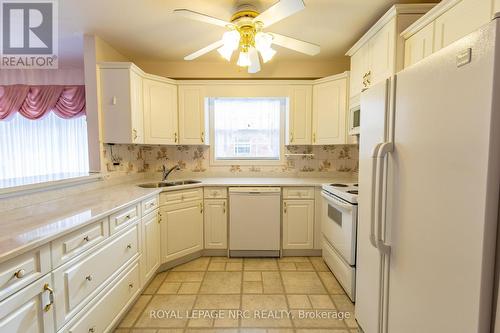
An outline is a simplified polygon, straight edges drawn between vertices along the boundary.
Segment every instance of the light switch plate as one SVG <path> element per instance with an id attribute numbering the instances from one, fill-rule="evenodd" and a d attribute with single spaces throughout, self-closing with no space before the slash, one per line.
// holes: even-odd
<path id="1" fill-rule="evenodd" d="M 457 55 L 457 67 L 459 68 L 464 66 L 468 64 L 472 61 L 472 49 L 470 48 L 467 49 L 461 52 Z"/>

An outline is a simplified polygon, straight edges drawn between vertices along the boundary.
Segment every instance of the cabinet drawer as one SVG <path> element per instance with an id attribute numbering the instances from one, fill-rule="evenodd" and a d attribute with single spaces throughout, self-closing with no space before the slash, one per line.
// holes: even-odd
<path id="1" fill-rule="evenodd" d="M 178 191 L 166 192 L 160 194 L 160 205 L 170 205 L 200 200 L 203 198 L 203 188 L 197 188 L 195 189 L 182 190 Z"/>
<path id="2" fill-rule="evenodd" d="M 223 187 L 206 187 L 204 190 L 204 198 L 215 199 L 223 199 L 227 198 L 227 188 Z"/>
<path id="3" fill-rule="evenodd" d="M 314 188 L 312 187 L 287 187 L 283 189 L 283 198 L 286 199 L 314 199 Z"/>
<path id="4" fill-rule="evenodd" d="M 86 257 L 78 261 L 74 260 L 62 266 L 53 273 L 54 277 L 54 282 L 58 289 L 56 289 L 56 318 L 58 329 L 83 307 L 91 297 L 102 290 L 106 281 L 110 279 L 118 270 L 134 258 L 138 256 L 139 232 L 139 224 L 135 224 L 134 226 L 120 234 Z"/>
<path id="5" fill-rule="evenodd" d="M 52 285 L 50 275 L 48 274 L 24 288 L 14 295 L 0 302 L 0 332 L 5 333 L 50 333 L 55 332 L 54 319 L 54 306 L 50 305 L 51 301 L 50 293 L 49 289 Z"/>
<path id="6" fill-rule="evenodd" d="M 53 267 L 55 268 L 68 261 L 88 249 L 101 242 L 109 236 L 109 229 L 108 218 L 84 227 L 58 239 L 52 242 L 52 259 Z"/>
<path id="7" fill-rule="evenodd" d="M 87 308 L 83 309 L 74 319 L 59 332 L 84 333 L 93 332 L 95 333 L 108 332 L 117 317 L 123 312 L 139 291 L 139 265 L 136 261 L 132 266 L 119 275 L 105 290 L 99 300 Z"/>
<path id="8" fill-rule="evenodd" d="M 0 300 L 1 300 L 21 289 L 32 282 L 36 280 L 51 270 L 50 251 L 50 245 L 48 244 L 44 246 L 16 257 L 1 264 L 0 265 Z"/>
<path id="9" fill-rule="evenodd" d="M 133 205 L 135 206 L 130 206 L 110 216 L 110 229 L 111 235 L 125 228 L 139 219 L 139 205 Z"/>
<path id="10" fill-rule="evenodd" d="M 158 196 L 154 196 L 154 197 L 146 199 L 147 200 L 142 201 L 142 216 L 144 216 L 149 213 L 153 211 L 158 208 L 159 204 L 159 200 Z"/>

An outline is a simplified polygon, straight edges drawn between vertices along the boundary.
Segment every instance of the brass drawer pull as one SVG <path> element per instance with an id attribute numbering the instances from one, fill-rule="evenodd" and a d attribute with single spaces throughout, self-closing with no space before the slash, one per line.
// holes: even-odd
<path id="1" fill-rule="evenodd" d="M 91 241 L 90 240 L 89 236 L 87 234 L 84 238 L 83 236 L 83 240 L 87 242 Z"/>
<path id="2" fill-rule="evenodd" d="M 14 273 L 14 276 L 19 279 L 23 278 L 25 275 L 26 271 L 23 269 L 22 269 L 18 270 L 18 271 Z"/>
<path id="3" fill-rule="evenodd" d="M 131 244 L 127 244 L 126 248 L 128 249 L 132 249 L 132 245 Z"/>
<path id="4" fill-rule="evenodd" d="M 49 293 L 49 297 L 50 303 L 46 305 L 45 304 L 44 311 L 47 312 L 51 309 L 51 308 L 54 302 L 54 293 L 53 289 L 48 285 L 50 284 L 45 284 L 43 288 L 44 291 L 48 291 Z"/>
<path id="5" fill-rule="evenodd" d="M 90 281 L 94 280 L 93 279 L 92 275 L 89 275 L 85 277 L 86 280 L 90 282 Z"/>

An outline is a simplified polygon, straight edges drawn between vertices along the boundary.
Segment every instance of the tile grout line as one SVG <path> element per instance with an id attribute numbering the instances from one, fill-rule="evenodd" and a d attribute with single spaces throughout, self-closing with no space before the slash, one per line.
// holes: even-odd
<path id="1" fill-rule="evenodd" d="M 290 304 L 289 303 L 288 298 L 288 294 L 285 288 L 285 285 L 284 280 L 282 275 L 282 271 L 279 268 L 279 262 L 277 262 L 278 266 L 278 270 L 283 290 L 283 295 L 285 299 L 289 313 L 291 312 Z M 295 322 L 292 317 L 290 319 L 292 329 L 294 332 L 296 331 Z M 295 268 L 297 268 L 294 262 Z"/>

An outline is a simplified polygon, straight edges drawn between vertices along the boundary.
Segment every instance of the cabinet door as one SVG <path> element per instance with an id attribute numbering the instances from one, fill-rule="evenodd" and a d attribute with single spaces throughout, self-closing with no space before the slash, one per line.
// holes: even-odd
<path id="1" fill-rule="evenodd" d="M 144 268 L 144 282 L 148 281 L 152 277 L 156 271 L 160 264 L 160 220 L 158 211 L 154 211 L 143 218 L 143 247 L 142 260 Z"/>
<path id="2" fill-rule="evenodd" d="M 405 67 L 408 67 L 429 56 L 433 53 L 434 35 L 434 22 L 428 25 L 405 41 Z"/>
<path id="3" fill-rule="evenodd" d="M 162 262 L 166 262 L 203 249 L 203 205 L 202 201 L 196 201 L 167 207 L 162 207 L 160 212 L 162 217 L 160 225 L 161 231 L 161 250 Z"/>
<path id="4" fill-rule="evenodd" d="M 369 65 L 369 43 L 367 43 L 356 52 L 351 58 L 350 88 L 350 98 L 358 96 L 362 91 L 365 87 L 363 83 L 365 74 L 367 74 Z"/>
<path id="5" fill-rule="evenodd" d="M 143 102 L 143 80 L 141 76 L 132 71 L 131 70 L 130 74 L 131 104 L 131 115 L 132 127 L 131 131 L 132 135 L 132 143 L 140 144 L 144 142 L 144 117 L 143 113 L 144 109 Z"/>
<path id="6" fill-rule="evenodd" d="M 106 143 L 133 143 L 132 138 L 132 117 L 131 94 L 130 69 L 107 69 L 100 69 L 100 91 L 101 89 L 100 100 L 102 119 L 103 141 Z"/>
<path id="7" fill-rule="evenodd" d="M 36 332 L 45 333 L 55 332 L 53 304 L 52 306 L 53 297 L 50 290 L 46 288 L 52 286 L 50 275 L 46 276 L 31 284 L 20 291 L 1 302 L 0 303 L 0 332 L 25 333 L 25 332 L 36 333 Z"/>
<path id="8" fill-rule="evenodd" d="M 210 249 L 227 249 L 227 200 L 219 200 L 211 199 L 204 201 L 204 224 L 205 248 Z"/>
<path id="9" fill-rule="evenodd" d="M 490 0 L 463 0 L 436 19 L 435 23 L 436 35 L 435 33 L 434 51 L 437 51 L 472 32 L 490 21 L 491 17 L 491 7 L 492 5 Z"/>
<path id="10" fill-rule="evenodd" d="M 201 86 L 179 86 L 179 124 L 180 144 L 191 145 L 199 145 L 206 144 L 206 136 L 207 134 L 205 130 L 206 126 L 205 117 L 205 97 L 204 88 Z"/>
<path id="11" fill-rule="evenodd" d="M 314 220 L 314 200 L 283 200 L 283 249 L 313 249 Z"/>
<path id="12" fill-rule="evenodd" d="M 369 69 L 368 74 L 369 85 L 373 85 L 390 77 L 395 71 L 395 58 L 396 50 L 395 52 L 396 30 L 396 18 L 394 18 L 389 22 L 369 41 Z"/>
<path id="13" fill-rule="evenodd" d="M 144 80 L 144 110 L 145 144 L 177 144 L 178 140 L 178 126 L 177 93 L 177 86 L 164 82 L 148 79 Z"/>
<path id="14" fill-rule="evenodd" d="M 312 90 L 311 86 L 295 86 L 291 88 L 289 113 L 287 115 L 287 145 L 311 145 L 311 131 L 312 109 Z"/>
<path id="15" fill-rule="evenodd" d="M 317 84 L 313 88 L 313 128 L 312 141 L 313 145 L 345 144 L 346 138 L 347 91 L 347 78 L 338 79 L 338 80 Z"/>

